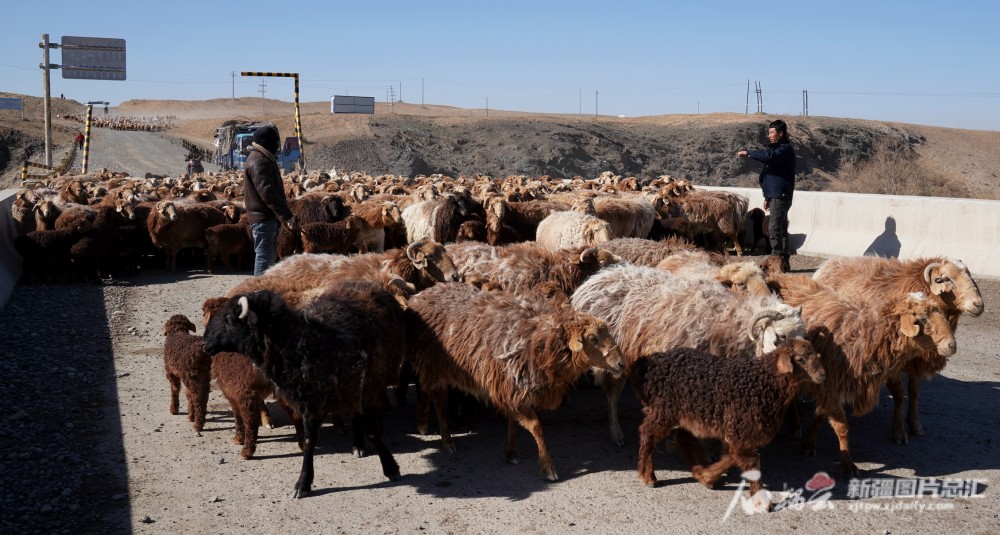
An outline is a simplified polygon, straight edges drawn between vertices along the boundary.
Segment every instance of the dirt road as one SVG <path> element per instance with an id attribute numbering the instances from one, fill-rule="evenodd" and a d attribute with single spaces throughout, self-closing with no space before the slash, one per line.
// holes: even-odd
<path id="1" fill-rule="evenodd" d="M 114 171 L 126 171 L 135 176 L 142 176 L 146 173 L 168 176 L 177 176 L 186 171 L 186 159 L 187 152 L 178 140 L 158 132 L 122 131 L 103 128 L 92 128 L 88 166 L 88 170 L 92 172 L 105 168 Z M 77 170 L 82 169 L 83 153 L 79 151 L 73 166 Z M 219 167 L 203 161 L 206 171 L 217 171 Z"/>
<path id="2" fill-rule="evenodd" d="M 227 291 L 246 275 L 206 275 L 200 270 L 171 275 L 156 271 L 102 287 L 84 286 L 18 287 L 1 316 L 0 369 L 6 381 L 0 399 L 8 409 L 0 436 L 0 468 L 4 480 L 0 532 L 277 533 L 308 530 L 321 533 L 677 533 L 943 533 L 995 533 L 999 530 L 1000 428 L 996 425 L 1000 399 L 1000 313 L 1000 280 L 979 281 L 988 309 L 980 318 L 962 317 L 958 332 L 959 350 L 941 376 L 924 385 L 921 402 L 926 434 L 901 447 L 889 441 L 890 398 L 884 394 L 878 409 L 865 417 L 851 419 L 851 447 L 867 481 L 861 491 L 839 473 L 834 434 L 824 425 L 816 458 L 801 455 L 796 438 L 784 433 L 762 451 L 764 483 L 773 490 L 802 488 L 817 472 L 827 472 L 836 482 L 827 510 L 790 510 L 747 516 L 738 506 L 724 522 L 740 478 L 734 471 L 713 491 L 695 483 L 675 453 L 658 453 L 656 460 L 661 487 L 645 488 L 635 474 L 639 404 L 628 394 L 622 402 L 622 421 L 628 444 L 617 448 L 608 439 L 605 404 L 599 390 L 581 385 L 569 406 L 542 415 L 546 437 L 562 480 L 548 484 L 538 475 L 535 445 L 526 431 L 517 436 L 524 463 L 510 466 L 502 461 L 506 423 L 489 412 L 456 439 L 458 454 L 443 453 L 436 437 L 415 435 L 412 404 L 387 417 L 386 441 L 401 466 L 403 479 L 391 483 L 382 476 L 377 458 L 353 458 L 349 439 L 326 426 L 320 432 L 313 497 L 295 501 L 291 491 L 302 461 L 287 419 L 271 404 L 278 428 L 263 429 L 255 460 L 243 461 L 232 441 L 233 421 L 226 402 L 215 389 L 209 403 L 209 422 L 199 437 L 183 414 L 172 416 L 167 412 L 169 388 L 162 369 L 162 325 L 171 314 L 182 313 L 199 322 L 201 300 Z M 971 484 L 975 497 L 948 499 L 925 494 L 923 498 L 857 498 L 886 481 L 895 486 L 926 479 L 924 486 Z M 819 261 L 795 256 L 792 267 L 807 268 Z"/>

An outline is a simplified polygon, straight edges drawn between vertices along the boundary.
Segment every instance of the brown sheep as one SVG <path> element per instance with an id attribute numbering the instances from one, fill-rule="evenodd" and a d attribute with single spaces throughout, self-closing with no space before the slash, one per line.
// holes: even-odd
<path id="1" fill-rule="evenodd" d="M 674 237 L 658 241 L 638 238 L 615 238 L 599 245 L 602 249 L 619 256 L 624 260 L 636 265 L 653 267 L 668 256 L 679 252 L 701 250 L 687 239 Z M 720 257 L 720 264 L 725 262 L 724 257 Z"/>
<path id="2" fill-rule="evenodd" d="M 678 348 L 639 359 L 632 370 L 632 383 L 643 405 L 643 419 L 639 429 L 640 439 L 638 466 L 639 476 L 648 487 L 656 484 L 653 461 L 655 445 L 665 439 L 673 429 L 679 429 L 678 442 L 692 444 L 688 437 L 723 439 L 726 447 L 721 459 L 707 468 L 690 446 L 685 451 L 696 479 L 710 487 L 735 464 L 743 472 L 761 469 L 757 450 L 771 442 L 781 427 L 785 413 L 797 394 L 802 382 L 823 383 L 826 375 L 820 359 L 809 342 L 802 339 L 787 339 L 778 343 L 774 350 L 759 357 L 726 358 L 691 348 Z M 749 490 L 751 497 L 763 487 L 759 478 L 751 481 Z"/>
<path id="3" fill-rule="evenodd" d="M 828 419 L 839 440 L 840 459 L 845 473 L 857 477 L 858 471 L 849 451 L 847 419 L 843 404 L 851 404 L 853 415 L 861 416 L 873 410 L 877 403 L 882 385 L 900 372 L 910 359 L 919 358 L 925 351 L 934 351 L 946 357 L 954 354 L 956 347 L 953 331 L 938 303 L 921 292 L 889 296 L 870 305 L 859 305 L 844 298 L 827 286 L 803 275 L 769 274 L 768 283 L 777 289 L 785 303 L 802 308 L 802 319 L 806 326 L 806 337 L 822 357 L 827 379 L 822 388 L 807 389 L 816 397 L 816 416 L 806 435 L 805 450 L 814 454 L 816 438 L 823 420 Z"/>
<path id="4" fill-rule="evenodd" d="M 957 329 L 959 316 L 964 313 L 977 318 L 984 310 L 983 298 L 967 267 L 960 261 L 939 257 L 904 260 L 866 256 L 862 257 L 833 259 L 823 263 L 814 275 L 814 279 L 829 285 L 844 297 L 860 302 L 870 301 L 873 297 L 921 291 L 939 299 L 939 304 L 945 312 L 953 330 Z M 907 363 L 904 371 L 908 377 L 908 403 L 907 423 L 911 433 L 918 436 L 925 434 L 919 418 L 919 392 L 921 380 L 930 379 L 945 367 L 948 358 L 932 351 Z M 892 394 L 894 403 L 892 426 L 893 440 L 904 445 L 908 440 L 903 411 L 904 395 L 901 373 L 887 381 L 887 386 Z"/>
<path id="5" fill-rule="evenodd" d="M 508 432 L 504 448 L 507 462 L 520 463 L 514 438 L 517 423 L 532 433 L 537 443 L 540 469 L 546 480 L 555 481 L 558 476 L 546 446 L 536 410 L 558 408 L 567 388 L 592 366 L 618 373 L 624 368 L 622 358 L 604 323 L 590 316 L 550 302 L 541 295 L 527 292 L 521 295 L 479 290 L 463 284 L 445 283 L 423 291 L 412 298 L 406 314 L 407 359 L 417 373 L 424 393 L 435 405 L 443 446 L 447 451 L 455 451 L 448 428 L 444 400 L 446 389 L 452 387 L 490 401 L 508 417 Z M 418 430 L 427 433 L 426 421 L 420 421 L 422 412 L 418 410 Z"/>
<path id="6" fill-rule="evenodd" d="M 168 201 L 163 201 L 156 204 L 155 210 L 151 211 L 147 220 L 147 226 L 153 244 L 164 250 L 167 258 L 167 271 L 176 270 L 176 255 L 182 249 L 192 247 L 202 248 L 206 247 L 205 230 L 210 227 L 224 223 L 225 217 L 221 210 L 207 205 Z"/>
<path id="7" fill-rule="evenodd" d="M 252 236 L 247 218 L 244 215 L 238 223 L 227 223 L 210 226 L 205 231 L 207 272 L 213 273 L 214 259 L 219 256 L 227 270 L 246 269 L 250 264 L 254 254 Z M 234 256 L 236 260 L 235 265 L 233 261 Z"/>
<path id="8" fill-rule="evenodd" d="M 360 217 L 352 214 L 347 217 L 334 223 L 319 222 L 302 224 L 300 228 L 301 242 L 305 253 L 324 253 L 347 254 L 356 249 L 363 254 L 368 252 L 367 244 L 364 240 L 364 233 L 370 229 L 367 222 Z"/>
<path id="9" fill-rule="evenodd" d="M 173 415 L 177 415 L 179 408 L 179 395 L 182 383 L 185 389 L 188 406 L 188 420 L 193 422 L 194 431 L 199 432 L 204 429 L 211 378 L 211 359 L 203 350 L 203 338 L 192 334 L 197 328 L 183 315 L 177 314 L 168 319 L 164 326 L 165 341 L 164 346 L 164 362 L 165 372 L 171 389 L 169 411 Z"/>

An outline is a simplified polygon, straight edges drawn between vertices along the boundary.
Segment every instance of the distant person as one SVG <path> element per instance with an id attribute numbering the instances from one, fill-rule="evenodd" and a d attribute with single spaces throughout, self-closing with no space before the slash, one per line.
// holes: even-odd
<path id="1" fill-rule="evenodd" d="M 737 152 L 737 157 L 754 159 L 764 164 L 759 179 L 764 199 L 763 209 L 770 212 L 769 237 L 772 248 L 772 255 L 781 255 L 781 267 L 783 271 L 790 271 L 790 251 L 788 229 L 788 212 L 792 204 L 795 181 L 796 162 L 794 149 L 788 138 L 786 122 L 776 119 L 768 125 L 768 133 L 769 147 L 764 150 L 742 150 Z"/>
<path id="2" fill-rule="evenodd" d="M 61 99 L 65 99 L 64 94 L 61 93 L 60 96 Z"/>
<path id="3" fill-rule="evenodd" d="M 280 224 L 284 224 L 294 231 L 298 228 L 287 202 L 279 169 L 276 162 L 276 154 L 280 146 L 280 137 L 276 127 L 266 126 L 259 129 L 254 133 L 250 151 L 244 166 L 244 193 L 245 203 L 254 243 L 255 256 L 254 267 L 254 275 L 259 276 L 275 263 L 277 238 Z"/>
<path id="4" fill-rule="evenodd" d="M 76 136 L 75 140 L 78 145 L 78 148 L 82 150 L 84 145 L 85 138 L 81 131 Z"/>
<path id="5" fill-rule="evenodd" d="M 104 114 L 107 115 L 109 111 L 108 106 L 104 106 Z"/>

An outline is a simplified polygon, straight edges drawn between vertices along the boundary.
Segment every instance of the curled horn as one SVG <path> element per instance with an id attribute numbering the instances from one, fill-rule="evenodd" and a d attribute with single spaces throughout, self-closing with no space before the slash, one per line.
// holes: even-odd
<path id="1" fill-rule="evenodd" d="M 752 341 L 756 342 L 760 334 L 757 327 L 761 320 L 768 319 L 772 321 L 772 322 L 783 318 L 784 316 L 779 312 L 772 310 L 765 310 L 753 318 L 748 332 L 749 336 Z"/>
<path id="2" fill-rule="evenodd" d="M 406 249 L 406 253 L 407 257 L 411 260 L 416 260 L 414 256 L 414 250 L 418 248 L 424 244 L 424 240 L 420 240 L 410 244 Z"/>
<path id="3" fill-rule="evenodd" d="M 245 320 L 248 314 L 249 310 L 249 305 L 248 300 L 246 296 L 241 296 L 238 301 L 241 308 L 241 311 L 239 315 L 239 320 Z"/>
<path id="4" fill-rule="evenodd" d="M 944 264 L 939 262 L 934 262 L 927 265 L 924 270 L 924 277 L 925 281 L 929 284 L 931 283 L 930 274 L 932 269 L 933 269 Z"/>

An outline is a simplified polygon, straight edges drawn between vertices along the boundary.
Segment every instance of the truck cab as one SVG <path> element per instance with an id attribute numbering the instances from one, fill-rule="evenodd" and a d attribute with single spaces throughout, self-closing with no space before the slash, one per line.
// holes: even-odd
<path id="1" fill-rule="evenodd" d="M 298 139 L 295 137 L 286 137 L 284 143 L 275 156 L 278 166 L 286 172 L 291 172 L 295 164 L 299 159 L 301 153 L 299 147 Z M 243 169 L 247 158 L 252 148 L 253 132 L 237 134 L 234 138 L 234 147 L 232 157 L 232 168 L 237 169 Z"/>

